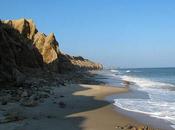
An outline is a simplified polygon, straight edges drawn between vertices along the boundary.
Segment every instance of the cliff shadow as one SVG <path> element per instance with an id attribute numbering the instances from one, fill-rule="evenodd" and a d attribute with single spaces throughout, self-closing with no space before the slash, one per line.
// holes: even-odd
<path id="1" fill-rule="evenodd" d="M 68 95 L 70 95 L 71 101 L 68 97 L 67 99 L 65 94 L 65 100 L 63 100 L 66 104 L 66 106 L 63 116 L 65 123 L 64 121 L 65 126 L 67 124 L 72 124 L 70 128 L 72 130 L 83 130 L 83 123 L 88 119 L 84 116 L 82 116 L 81 117 L 81 113 L 86 112 L 92 111 L 106 106 L 110 104 L 109 102 L 102 100 L 97 99 L 93 96 L 78 95 L 75 95 L 75 93 L 79 92 L 83 92 L 84 90 L 84 93 L 89 91 L 92 88 L 85 88 L 80 85 L 76 85 L 78 86 L 72 88 L 69 90 L 68 91 Z M 94 118 L 96 118 L 96 115 L 94 115 Z M 76 114 L 80 114 L 80 115 L 76 115 Z"/>
<path id="2" fill-rule="evenodd" d="M 22 78 L 22 71 L 23 71 L 25 67 L 32 68 L 43 68 L 43 60 L 42 56 L 39 52 L 37 48 L 33 45 L 33 41 L 22 34 L 16 29 L 12 27 L 10 22 L 7 24 L 5 24 L 0 21 L 0 83 L 4 84 L 9 83 L 15 82 L 21 78 Z"/>
<path id="3" fill-rule="evenodd" d="M 82 58 L 84 57 L 79 56 L 75 57 L 76 56 L 71 56 L 67 54 L 64 54 L 60 53 L 58 57 L 59 58 L 50 63 L 46 65 L 47 67 L 52 69 L 52 68 L 56 68 L 58 69 L 54 69 L 58 72 L 62 74 L 72 72 L 85 72 L 89 70 L 97 70 L 102 69 L 100 65 L 101 64 L 96 64 L 92 62 L 87 59 Z M 93 64 L 88 66 L 87 64 L 91 64 L 89 63 Z M 57 65 L 56 67 L 52 67 L 56 65 Z M 72 62 L 76 62 L 77 63 L 72 63 Z"/>
<path id="4" fill-rule="evenodd" d="M 109 105 L 109 102 L 97 99 L 93 96 L 87 95 L 89 96 L 82 95 L 80 94 L 76 95 L 75 93 L 83 92 L 87 92 L 91 89 L 89 88 L 85 88 L 80 85 L 75 85 L 71 86 L 63 87 L 57 89 L 56 94 L 55 96 L 59 97 L 54 99 L 56 103 L 48 102 L 46 101 L 45 103 L 41 104 L 36 108 L 28 108 L 31 114 L 29 115 L 34 115 L 34 116 L 33 120 L 29 119 L 23 120 L 25 121 L 23 122 L 28 122 L 26 126 L 25 125 L 25 130 L 35 130 L 39 129 L 46 130 L 83 130 L 83 124 L 87 119 L 87 117 L 83 115 L 80 115 L 84 112 L 91 112 L 98 109 L 106 106 Z M 63 107 L 59 107 L 59 102 L 62 102 L 66 105 Z M 100 119 L 100 115 L 94 115 L 94 118 Z M 1 126 L 0 126 L 1 129 L 3 127 Z M 59 96 L 61 95 L 62 97 Z M 11 125 L 13 124 L 8 124 Z"/>

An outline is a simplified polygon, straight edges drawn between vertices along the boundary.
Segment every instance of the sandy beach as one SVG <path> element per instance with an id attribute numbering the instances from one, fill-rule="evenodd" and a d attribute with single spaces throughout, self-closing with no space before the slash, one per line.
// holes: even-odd
<path id="1" fill-rule="evenodd" d="M 0 34 L 0 130 L 175 130 L 175 56 L 175 40 L 174 36 L 175 30 L 175 1 L 143 0 L 75 0 L 69 1 L 63 0 L 43 1 L 9 1 L 5 0 L 1 1 Z"/>
<path id="2" fill-rule="evenodd" d="M 38 129 L 45 130 L 119 130 L 123 129 L 128 130 L 133 130 L 137 129 L 132 126 L 136 126 L 141 129 L 143 125 L 127 117 L 122 115 L 114 110 L 113 105 L 108 102 L 104 100 L 104 97 L 112 94 L 127 92 L 129 90 L 126 88 L 121 88 L 113 87 L 105 85 L 96 85 L 74 84 L 68 84 L 65 86 L 57 87 L 53 89 L 54 93 L 42 103 L 35 107 L 24 107 L 20 105 L 14 103 L 10 103 L 5 106 L 1 106 L 1 112 L 4 108 L 7 111 L 18 113 L 19 116 L 24 116 L 25 118 L 23 120 L 9 123 L 0 124 L 0 130 L 40 130 Z"/>

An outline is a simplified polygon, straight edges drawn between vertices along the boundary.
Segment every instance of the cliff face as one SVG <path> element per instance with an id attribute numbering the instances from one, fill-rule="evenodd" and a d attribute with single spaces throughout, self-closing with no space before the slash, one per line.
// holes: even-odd
<path id="1" fill-rule="evenodd" d="M 0 82 L 7 81 L 16 81 L 20 79 L 21 80 L 23 76 L 22 70 L 23 71 L 25 67 L 30 68 L 34 68 L 47 69 L 58 72 L 62 72 L 70 70 L 85 69 L 102 69 L 102 65 L 98 64 L 95 63 L 81 57 L 75 57 L 67 55 L 61 53 L 59 49 L 59 45 L 53 33 L 49 34 L 48 36 L 43 33 L 39 32 L 36 28 L 36 26 L 32 20 L 20 19 L 18 20 L 10 20 L 0 21 Z"/>
<path id="2" fill-rule="evenodd" d="M 72 56 L 65 54 L 61 54 L 59 58 L 59 62 L 60 60 L 59 65 L 61 69 L 62 67 L 62 70 L 80 70 L 78 69 L 83 70 L 99 70 L 103 68 L 103 66 L 102 65 L 91 61 L 80 56 L 78 57 Z"/>
<path id="3" fill-rule="evenodd" d="M 22 77 L 22 75 L 20 72 L 23 67 L 38 68 L 43 67 L 43 61 L 42 57 L 35 47 L 33 45 L 30 39 L 28 39 L 21 35 L 17 30 L 6 24 L 2 23 L 0 23 L 0 81 L 9 81 L 19 80 L 15 77 Z"/>
<path id="4" fill-rule="evenodd" d="M 8 25 L 15 30 L 17 30 L 21 36 L 25 39 L 31 40 L 30 41 L 32 46 L 36 48 L 42 56 L 43 58 L 43 62 L 47 64 L 52 62 L 58 59 L 59 51 L 58 47 L 58 43 L 55 38 L 54 34 L 52 32 L 51 34 L 47 36 L 43 33 L 38 32 L 38 29 L 37 31 L 36 26 L 32 20 L 20 19 L 18 20 L 8 20 L 2 21 L 3 23 Z M 25 40 L 24 43 L 25 45 Z"/>

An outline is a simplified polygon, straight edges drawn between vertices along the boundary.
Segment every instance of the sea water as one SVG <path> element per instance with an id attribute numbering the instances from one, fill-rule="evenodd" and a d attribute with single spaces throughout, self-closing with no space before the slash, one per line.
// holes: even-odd
<path id="1" fill-rule="evenodd" d="M 119 80 L 123 81 L 122 80 L 131 82 L 130 89 L 131 89 L 133 93 L 127 96 L 126 97 L 127 94 L 124 96 L 115 97 L 114 101 L 114 105 L 128 111 L 131 111 L 139 113 L 143 113 L 148 115 L 152 117 L 154 117 L 165 120 L 171 123 L 171 127 L 175 127 L 175 68 L 140 68 L 136 69 L 113 69 L 108 71 L 111 72 L 111 76 L 113 77 L 113 82 L 115 82 L 114 78 L 116 78 L 117 83 L 119 83 Z"/>

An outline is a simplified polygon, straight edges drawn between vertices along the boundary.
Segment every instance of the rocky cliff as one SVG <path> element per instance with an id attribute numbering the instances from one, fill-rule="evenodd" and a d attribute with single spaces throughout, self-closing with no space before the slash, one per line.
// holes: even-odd
<path id="1" fill-rule="evenodd" d="M 40 71 L 49 70 L 56 72 L 63 72 L 75 70 L 98 69 L 102 69 L 102 65 L 94 63 L 94 62 L 88 60 L 81 57 L 76 57 L 61 53 L 60 48 L 59 50 L 59 45 L 53 33 L 46 35 L 44 33 L 38 32 L 36 26 L 32 20 L 24 19 L 21 19 L 17 20 L 10 20 L 0 21 L 0 82 L 15 81 L 22 81 L 24 75 L 23 71 L 27 68 L 37 68 L 42 70 Z"/>
<path id="2" fill-rule="evenodd" d="M 59 64 L 60 68 L 62 68 L 62 70 L 98 70 L 103 68 L 104 67 L 100 64 L 95 63 L 87 59 L 82 58 L 84 57 L 78 56 L 79 57 L 72 56 L 65 54 L 60 54 L 59 61 L 60 61 Z"/>

